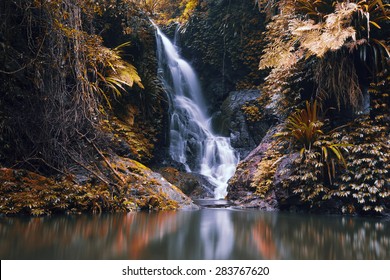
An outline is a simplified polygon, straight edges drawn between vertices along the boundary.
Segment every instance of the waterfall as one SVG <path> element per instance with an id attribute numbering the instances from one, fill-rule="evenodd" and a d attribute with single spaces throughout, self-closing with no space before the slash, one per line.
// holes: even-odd
<path id="1" fill-rule="evenodd" d="M 176 46 L 163 34 L 159 28 L 155 25 L 156 30 L 158 65 L 158 69 L 159 77 L 168 95 L 169 101 L 170 131 L 170 145 L 169 149 L 172 159 L 183 164 L 188 172 L 196 172 L 206 176 L 209 182 L 216 187 L 214 192 L 216 199 L 221 199 L 225 197 L 227 193 L 227 182 L 233 176 L 238 160 L 233 149 L 230 144 L 230 138 L 219 136 L 214 134 L 211 127 L 211 119 L 207 114 L 206 105 L 200 85 L 196 74 L 190 65 L 180 55 Z"/>

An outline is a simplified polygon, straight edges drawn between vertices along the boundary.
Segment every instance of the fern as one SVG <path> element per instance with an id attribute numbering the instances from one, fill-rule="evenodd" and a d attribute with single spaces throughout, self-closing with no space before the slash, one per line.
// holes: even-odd
<path id="1" fill-rule="evenodd" d="M 279 133 L 275 134 L 275 137 L 281 137 L 291 139 L 295 142 L 301 145 L 301 154 L 303 154 L 305 150 L 310 150 L 312 145 L 317 139 L 323 133 L 321 129 L 323 123 L 318 120 L 318 106 L 315 100 L 311 105 L 307 100 L 305 109 L 298 110 L 291 115 L 287 118 L 284 132 Z"/>
<path id="2" fill-rule="evenodd" d="M 311 159 L 319 158 L 317 163 L 313 165 L 321 169 L 325 166 L 328 174 L 329 181 L 332 185 L 332 178 L 336 177 L 336 163 L 342 163 L 346 169 L 347 166 L 346 161 L 341 150 L 348 152 L 347 147 L 351 146 L 347 143 L 334 143 L 323 139 L 327 137 L 321 129 L 325 123 L 319 121 L 318 112 L 319 108 L 316 101 L 312 103 L 306 102 L 306 108 L 296 111 L 287 118 L 284 131 L 275 134 L 275 137 L 280 137 L 285 140 L 290 140 L 299 149 L 301 158 L 306 158 L 307 162 L 312 164 Z"/>
<path id="3" fill-rule="evenodd" d="M 126 92 L 127 91 L 126 87 L 132 88 L 135 84 L 142 89 L 144 89 L 141 79 L 136 69 L 133 65 L 126 61 L 120 56 L 123 55 L 123 48 L 129 45 L 131 43 L 127 42 L 120 45 L 113 49 L 111 49 L 104 47 L 100 47 L 100 51 L 104 54 L 101 55 L 100 62 L 107 67 L 102 71 L 98 71 L 96 68 L 96 74 L 98 78 L 96 82 L 91 85 L 95 91 L 101 94 L 105 99 L 109 107 L 111 107 L 110 100 L 107 89 L 116 96 L 121 96 L 122 92 Z"/>

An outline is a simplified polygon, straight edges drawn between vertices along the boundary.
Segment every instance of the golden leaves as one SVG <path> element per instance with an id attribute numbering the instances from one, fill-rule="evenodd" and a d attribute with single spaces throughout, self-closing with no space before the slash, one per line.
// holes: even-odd
<path id="1" fill-rule="evenodd" d="M 315 55 L 322 58 L 326 52 L 339 50 L 346 42 L 350 38 L 354 41 L 356 41 L 356 30 L 351 26 L 352 15 L 357 11 L 358 7 L 356 3 L 343 3 L 345 2 L 336 4 L 335 12 L 325 16 L 326 20 L 323 22 L 315 23 L 314 20 L 309 20 L 293 19 L 289 25 L 289 30 L 293 36 L 293 40 L 299 41 L 300 47 L 309 52 L 309 55 Z"/>
<path id="2" fill-rule="evenodd" d="M 358 3 L 353 3 L 348 1 L 336 2 L 333 7 L 322 1 L 316 1 L 312 4 L 310 1 L 300 0 L 292 3 L 286 0 L 280 2 L 279 7 L 282 11 L 274 17 L 267 27 L 267 41 L 269 42 L 261 59 L 260 64 L 260 70 L 265 68 L 290 67 L 300 59 L 314 55 L 321 58 L 329 51 L 336 51 L 349 44 L 355 46 L 360 45 L 363 39 L 367 42 L 370 37 L 370 26 L 380 29 L 380 22 L 385 21 L 390 19 L 388 10 L 389 4 L 384 5 L 381 1 L 362 1 Z M 374 43 L 381 47 L 389 55 L 388 47 L 382 42 L 374 38 Z M 361 25 L 359 21 L 354 20 L 355 15 L 365 18 L 367 22 L 366 26 Z M 362 30 L 365 31 L 367 38 L 360 38 L 357 41 L 357 32 L 361 36 Z M 321 5 L 323 10 L 334 10 L 327 14 L 323 14 L 318 10 Z"/>
<path id="3" fill-rule="evenodd" d="M 323 134 L 321 128 L 324 124 L 318 120 L 318 106 L 316 100 L 311 104 L 306 100 L 306 108 L 298 110 L 293 113 L 287 118 L 285 130 L 284 132 L 275 134 L 276 137 L 290 138 L 299 143 L 303 149 L 303 151 L 311 149 L 312 144 L 316 141 L 319 136 Z"/>
<path id="4" fill-rule="evenodd" d="M 293 41 L 289 41 L 285 42 L 280 38 L 275 38 L 272 45 L 268 45 L 265 50 L 265 52 L 260 61 L 259 65 L 259 69 L 273 68 L 277 67 L 286 69 L 291 67 L 296 64 L 298 58 L 297 54 L 293 50 Z"/>
<path id="5" fill-rule="evenodd" d="M 357 4 L 351 3 L 336 3 L 335 12 L 325 16 L 326 21 L 317 23 L 312 19 L 303 20 L 296 14 L 282 15 L 278 15 L 274 17 L 272 22 L 268 24 L 267 38 L 269 42 L 265 49 L 264 54 L 261 59 L 259 66 L 260 69 L 271 68 L 289 68 L 301 59 L 315 55 L 322 58 L 326 52 L 339 50 L 350 39 L 356 42 L 356 31 L 351 25 L 352 15 L 356 12 L 358 8 Z"/>

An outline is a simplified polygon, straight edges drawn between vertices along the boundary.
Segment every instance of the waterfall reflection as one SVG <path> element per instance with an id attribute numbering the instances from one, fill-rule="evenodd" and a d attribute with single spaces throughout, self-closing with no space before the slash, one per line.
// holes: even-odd
<path id="1" fill-rule="evenodd" d="M 206 259 L 224 259 L 229 258 L 232 253 L 235 241 L 234 229 L 232 221 L 228 211 L 212 211 L 208 212 L 203 212 L 201 215 L 200 233 L 201 239 L 201 245 L 204 251 L 203 258 Z"/>
<path id="2" fill-rule="evenodd" d="M 0 259 L 390 259 L 390 232 L 389 222 L 383 220 L 333 216 L 317 216 L 270 213 L 255 211 L 239 211 L 223 209 L 205 209 L 198 211 L 191 211 L 117 214 L 96 216 L 71 216 L 36 218 L 0 218 Z"/>

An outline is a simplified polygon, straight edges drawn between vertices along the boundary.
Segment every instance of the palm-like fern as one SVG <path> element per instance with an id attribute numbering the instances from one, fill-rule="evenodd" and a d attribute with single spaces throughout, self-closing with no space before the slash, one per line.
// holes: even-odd
<path id="1" fill-rule="evenodd" d="M 111 91 L 115 96 L 121 96 L 122 92 L 127 92 L 126 86 L 130 88 L 134 86 L 134 84 L 138 85 L 142 89 L 144 88 L 139 75 L 135 67 L 130 63 L 124 60 L 121 56 L 123 53 L 123 48 L 129 45 L 131 42 L 126 42 L 113 49 L 109 49 L 104 47 L 100 47 L 100 51 L 106 53 L 101 56 L 105 58 L 103 63 L 106 67 L 103 72 L 97 71 L 96 72 L 98 78 L 95 84 L 91 85 L 95 91 L 101 94 L 105 99 L 109 107 L 111 107 L 111 103 L 109 99 L 108 93 Z"/>
<path id="2" fill-rule="evenodd" d="M 335 163 L 340 161 L 346 168 L 346 162 L 341 149 L 348 151 L 349 144 L 333 143 L 328 141 L 324 141 L 321 137 L 325 133 L 320 129 L 323 127 L 324 123 L 319 120 L 317 102 L 310 103 L 306 100 L 306 107 L 293 113 L 287 118 L 284 132 L 275 134 L 275 137 L 280 137 L 293 142 L 296 146 L 300 148 L 300 156 L 311 153 L 312 149 L 316 149 L 322 156 L 322 161 L 326 164 L 329 181 L 332 181 L 336 174 Z"/>
<path id="3" fill-rule="evenodd" d="M 303 154 L 305 150 L 310 150 L 313 144 L 323 132 L 321 128 L 324 124 L 318 120 L 318 106 L 316 100 L 312 103 L 306 102 L 306 108 L 297 111 L 293 113 L 287 118 L 286 122 L 285 131 L 280 133 L 275 134 L 278 137 L 282 137 L 293 141 L 301 146 L 300 152 Z"/>

